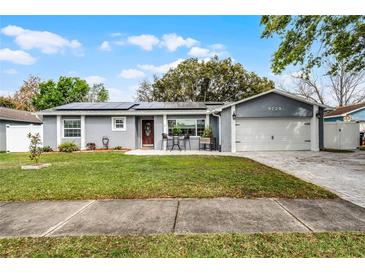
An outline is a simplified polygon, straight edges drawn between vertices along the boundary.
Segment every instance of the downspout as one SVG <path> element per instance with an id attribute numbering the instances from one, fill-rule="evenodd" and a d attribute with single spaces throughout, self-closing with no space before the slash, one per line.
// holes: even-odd
<path id="1" fill-rule="evenodd" d="M 217 114 L 216 115 L 213 111 L 212 114 L 212 115 L 216 117 L 218 117 L 218 131 L 219 137 L 218 135 L 219 139 L 218 137 L 219 150 L 221 153 L 221 115 Z"/>

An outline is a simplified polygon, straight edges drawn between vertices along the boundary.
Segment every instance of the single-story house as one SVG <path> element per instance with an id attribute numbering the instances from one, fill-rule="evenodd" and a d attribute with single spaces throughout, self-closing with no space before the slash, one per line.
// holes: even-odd
<path id="1" fill-rule="evenodd" d="M 365 102 L 363 102 L 363 103 L 345 106 L 336 108 L 336 109 L 325 114 L 324 121 L 326 122 L 347 121 L 345 122 L 354 121 L 359 122 L 360 130 L 361 132 L 365 132 Z"/>
<path id="2" fill-rule="evenodd" d="M 4 107 L 0 107 L 0 151 L 6 151 L 7 149 L 6 137 L 7 127 L 12 126 L 19 126 L 32 125 L 32 124 L 36 125 L 40 125 L 42 124 L 42 120 L 37 117 L 37 116 L 30 112 L 12 109 Z"/>
<path id="3" fill-rule="evenodd" d="M 72 103 L 38 112 L 43 118 L 43 136 L 44 144 L 56 149 L 62 142 L 71 141 L 76 143 L 84 150 L 87 143 L 95 143 L 97 147 L 103 147 L 102 138 L 108 136 L 110 147 L 120 146 L 133 149 L 148 147 L 156 149 L 164 149 L 162 143 L 162 133 L 172 135 L 173 126 L 178 126 L 184 135 L 189 133 L 191 141 L 191 149 L 198 149 L 199 139 L 205 128 L 211 127 L 213 135 L 222 151 L 227 152 L 258 150 L 310 150 L 317 151 L 323 147 L 323 116 L 324 110 L 327 106 L 312 102 L 297 95 L 275 89 L 235 102 L 227 103 L 181 102 L 147 102 Z"/>

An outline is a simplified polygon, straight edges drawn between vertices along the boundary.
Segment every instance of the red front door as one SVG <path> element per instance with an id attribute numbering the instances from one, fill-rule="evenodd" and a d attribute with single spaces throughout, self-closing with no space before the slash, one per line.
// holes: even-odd
<path id="1" fill-rule="evenodd" d="M 154 121 L 152 120 L 142 120 L 142 145 L 145 146 L 153 146 L 154 144 Z"/>

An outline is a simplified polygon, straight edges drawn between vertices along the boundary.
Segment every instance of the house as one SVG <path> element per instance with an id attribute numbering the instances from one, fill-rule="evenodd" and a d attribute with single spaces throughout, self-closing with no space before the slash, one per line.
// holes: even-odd
<path id="1" fill-rule="evenodd" d="M 10 131 L 6 128 L 15 127 L 21 127 L 23 130 L 32 125 L 42 125 L 42 120 L 37 117 L 30 112 L 12 109 L 4 107 L 0 107 L 0 151 L 7 151 L 10 144 L 7 144 L 7 138 L 9 141 L 9 137 L 6 133 Z M 11 138 L 14 143 L 17 141 Z M 23 142 L 22 139 L 18 141 Z"/>
<path id="2" fill-rule="evenodd" d="M 362 103 L 341 107 L 336 108 L 336 109 L 325 114 L 324 120 L 325 122 L 348 121 L 355 121 L 359 122 L 360 130 L 361 132 L 365 132 L 365 102 Z"/>
<path id="3" fill-rule="evenodd" d="M 103 147 L 102 138 L 107 135 L 109 142 L 109 147 L 121 146 L 132 149 L 145 148 L 163 149 L 162 140 L 162 133 L 172 134 L 172 130 L 175 125 L 181 128 L 183 134 L 190 134 L 192 149 L 198 149 L 199 139 L 205 128 L 211 127 L 215 138 L 222 151 L 229 152 L 257 150 L 310 150 L 317 151 L 323 147 L 323 114 L 326 106 L 309 101 L 293 94 L 274 89 L 246 99 L 231 103 L 175 102 L 152 102 L 118 103 L 114 102 L 106 103 L 73 103 L 42 111 L 36 114 L 43 116 L 44 145 L 48 145 L 54 148 L 66 141 L 76 142 L 83 150 L 87 143 L 95 143 L 97 147 Z"/>

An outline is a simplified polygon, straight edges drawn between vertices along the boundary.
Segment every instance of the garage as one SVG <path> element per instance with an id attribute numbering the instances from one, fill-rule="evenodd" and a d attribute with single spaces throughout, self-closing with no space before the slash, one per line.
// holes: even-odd
<path id="1" fill-rule="evenodd" d="M 236 151 L 263 151 L 286 150 L 310 150 L 311 148 L 310 142 L 311 134 L 310 119 L 306 118 L 289 119 L 285 118 L 240 118 L 236 120 Z"/>
<path id="2" fill-rule="evenodd" d="M 327 106 L 315 102 L 309 101 L 301 96 L 275 89 L 231 103 L 226 104 L 220 109 L 221 129 L 221 150 L 231 152 L 258 151 L 302 151 L 307 150 L 318 151 L 323 148 L 323 113 Z"/>

